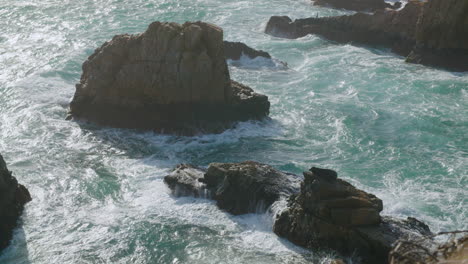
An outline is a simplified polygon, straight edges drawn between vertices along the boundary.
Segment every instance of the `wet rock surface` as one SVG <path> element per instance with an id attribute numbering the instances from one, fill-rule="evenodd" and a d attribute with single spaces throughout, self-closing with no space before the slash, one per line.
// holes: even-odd
<path id="1" fill-rule="evenodd" d="M 299 191 L 299 178 L 294 175 L 279 171 L 270 166 L 252 161 L 238 163 L 212 163 L 206 170 L 189 165 L 179 165 L 170 175 L 166 176 L 164 180 L 176 195 L 192 195 L 198 197 L 202 193 L 208 197 L 217 201 L 218 207 L 226 211 L 235 215 L 259 212 L 263 212 L 276 201 L 282 197 L 286 197 Z"/>
<path id="2" fill-rule="evenodd" d="M 15 177 L 14 178 L 8 169 L 2 156 L 0 154 L 0 250 L 1 250 L 8 246 L 13 236 L 13 231 L 23 210 L 24 206 L 27 202 L 31 201 L 31 197 L 28 190 L 22 185 L 18 183 Z"/>
<path id="3" fill-rule="evenodd" d="M 393 243 L 404 236 L 409 239 L 431 234 L 429 228 L 423 223 L 413 218 L 403 220 L 380 216 L 380 212 L 383 208 L 382 201 L 375 196 L 358 189 L 347 182 L 337 178 L 335 171 L 313 168 L 309 171 L 304 172 L 304 181 L 301 185 L 301 190 L 297 195 L 291 196 L 288 208 L 279 215 L 274 225 L 274 232 L 296 244 L 311 249 L 326 248 L 335 250 L 346 256 L 351 256 L 355 254 L 361 258 L 363 263 L 387 263 L 389 252 Z"/>
<path id="4" fill-rule="evenodd" d="M 93 53 L 83 65 L 83 73 L 70 106 L 70 118 L 82 119 L 105 125 L 116 127 L 147 129 L 170 133 L 192 134 L 200 132 L 221 132 L 236 122 L 263 118 L 268 115 L 270 105 L 266 96 L 255 93 L 252 89 L 231 80 L 224 55 L 223 32 L 221 28 L 207 23 L 197 22 L 184 24 L 153 22 L 144 33 L 136 35 L 119 35 L 104 44 Z"/>

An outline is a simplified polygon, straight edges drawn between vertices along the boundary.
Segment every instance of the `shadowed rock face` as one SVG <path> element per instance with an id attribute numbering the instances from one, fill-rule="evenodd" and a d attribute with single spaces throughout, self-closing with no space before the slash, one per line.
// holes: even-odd
<path id="1" fill-rule="evenodd" d="M 325 248 L 333 249 L 346 256 L 350 256 L 356 253 L 361 258 L 363 263 L 387 263 L 387 257 L 393 243 L 400 238 L 406 237 L 410 240 L 413 236 L 430 234 L 429 228 L 424 224 L 411 217 L 406 220 L 400 220 L 387 217 L 381 217 L 379 213 L 383 208 L 382 201 L 375 196 L 358 189 L 347 182 L 337 178 L 335 171 L 313 168 L 309 171 L 304 173 L 304 179 L 299 194 L 290 197 L 289 208 L 279 215 L 274 225 L 274 232 L 296 244 L 310 249 Z"/>
<path id="2" fill-rule="evenodd" d="M 92 121 L 101 124 L 117 127 L 151 129 L 163 132 L 173 132 L 187 134 L 201 131 L 212 132 L 220 132 L 234 122 L 263 118 L 269 114 L 269 102 L 266 96 L 254 93 L 252 89 L 230 80 L 227 64 L 224 58 L 223 31 L 217 26 L 200 22 L 181 24 L 153 22 L 144 33 L 137 35 L 119 35 L 104 44 L 93 53 L 83 65 L 83 73 L 70 106 L 70 117 Z"/>
<path id="3" fill-rule="evenodd" d="M 8 169 L 2 156 L 0 154 L 0 250 L 1 250 L 8 246 L 13 234 L 13 230 L 16 226 L 19 218 L 23 210 L 24 206 L 27 202 L 31 201 L 31 197 L 28 191 L 24 186 L 19 184 Z"/>
<path id="4" fill-rule="evenodd" d="M 468 1 L 450 0 L 430 0 L 425 6 L 417 26 L 416 45 L 409 56 L 406 61 L 410 62 L 442 67 L 457 71 L 468 71 Z"/>
<path id="5" fill-rule="evenodd" d="M 173 172 L 164 179 L 175 195 L 182 196 L 188 195 L 198 197 L 203 196 L 216 200 L 218 207 L 226 211 L 235 215 L 259 212 L 263 212 L 276 201 L 299 191 L 299 177 L 279 171 L 268 165 L 250 161 L 238 163 L 211 163 L 207 170 L 184 164 L 177 166 Z"/>
<path id="6" fill-rule="evenodd" d="M 393 6 L 387 3 L 383 0 L 315 0 L 313 5 L 328 6 L 335 8 L 345 9 L 357 11 L 374 11 L 383 9 L 388 8 L 399 8 L 402 4 L 398 2 Z"/>
<path id="7" fill-rule="evenodd" d="M 316 34 L 333 41 L 341 43 L 351 43 L 389 48 L 397 54 L 407 57 L 407 61 L 431 66 L 442 67 L 456 71 L 468 71 L 468 2 L 456 0 L 431 0 L 424 2 L 417 0 L 410 0 L 406 6 L 400 11 L 391 10 L 379 11 L 372 15 L 360 13 L 348 16 L 297 19 L 293 22 L 289 17 L 279 16 L 271 17 L 265 30 L 266 33 L 277 37 L 290 38 L 298 38 L 310 34 Z"/>
<path id="8" fill-rule="evenodd" d="M 228 59 L 235 60 L 239 60 L 243 54 L 244 55 L 247 56 L 252 59 L 258 57 L 263 57 L 268 59 L 272 59 L 269 53 L 262 50 L 256 50 L 250 47 L 243 43 L 239 42 L 234 42 L 224 41 L 224 46 L 225 58 Z"/>

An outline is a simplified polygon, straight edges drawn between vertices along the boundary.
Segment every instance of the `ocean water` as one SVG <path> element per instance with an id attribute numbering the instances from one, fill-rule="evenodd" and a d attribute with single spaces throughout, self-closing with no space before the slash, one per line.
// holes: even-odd
<path id="1" fill-rule="evenodd" d="M 340 177 L 380 197 L 384 203 L 384 214 L 399 217 L 414 216 L 424 221 L 435 231 L 467 229 L 468 173 L 468 75 L 406 63 L 403 59 L 386 50 L 335 44 L 312 35 L 295 40 L 275 38 L 262 33 L 271 15 L 287 15 L 293 18 L 339 15 L 348 12 L 312 6 L 309 0 L 273 0 L 243 1 L 211 0 L 161 0 L 157 1 L 135 0 L 0 0 L 0 150 L 14 174 L 31 192 L 34 200 L 27 205 L 11 246 L 0 254 L 0 263 L 305 263 L 326 263 L 333 253 L 306 251 L 273 234 L 271 230 L 273 219 L 271 214 L 252 214 L 234 217 L 217 209 L 211 200 L 172 197 L 162 178 L 177 164 L 183 162 L 206 166 L 212 162 L 231 162 L 254 160 L 270 164 L 279 169 L 299 174 L 312 166 L 336 169 Z M 202 20 L 222 26 L 227 40 L 241 41 L 255 48 L 266 50 L 275 58 L 288 63 L 288 68 L 262 61 L 229 62 L 232 78 L 268 95 L 272 104 L 270 120 L 243 123 L 221 134 L 190 137 L 171 136 L 102 127 L 65 121 L 68 105 L 81 74 L 81 65 L 95 48 L 116 34 L 143 32 L 149 23 L 156 20 L 180 22 Z"/>

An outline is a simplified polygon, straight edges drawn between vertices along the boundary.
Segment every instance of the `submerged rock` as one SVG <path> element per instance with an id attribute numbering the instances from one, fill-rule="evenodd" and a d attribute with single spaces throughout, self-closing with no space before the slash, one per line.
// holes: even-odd
<path id="1" fill-rule="evenodd" d="M 189 134 L 200 132 L 220 132 L 238 121 L 263 118 L 268 115 L 270 106 L 267 96 L 258 94 L 248 87 L 231 80 L 224 55 L 223 32 L 219 27 L 201 22 L 182 24 L 153 22 L 144 33 L 136 35 L 119 35 L 104 44 L 93 53 L 83 65 L 83 73 L 70 106 L 70 117 L 87 120 L 105 125 L 128 128 L 151 129 L 162 132 Z"/>
<path id="2" fill-rule="evenodd" d="M 325 248 L 333 249 L 346 256 L 351 256 L 355 254 L 361 258 L 363 263 L 387 263 L 388 255 L 394 242 L 403 237 L 410 239 L 431 234 L 429 228 L 423 223 L 413 218 L 402 220 L 379 216 L 383 208 L 382 202 L 379 198 L 356 188 L 347 182 L 337 178 L 335 171 L 313 168 L 309 171 L 304 172 L 304 181 L 301 185 L 301 190 L 297 195 L 291 196 L 288 208 L 279 215 L 274 225 L 274 232 L 296 244 L 310 249 Z"/>
<path id="3" fill-rule="evenodd" d="M 393 5 L 387 3 L 383 0 L 315 0 L 313 5 L 328 6 L 335 8 L 346 9 L 356 11 L 374 11 L 383 9 L 388 8 L 398 8 L 401 6 L 401 2 L 397 2 Z"/>
<path id="4" fill-rule="evenodd" d="M 407 61 L 431 66 L 442 67 L 456 71 L 468 71 L 468 65 L 468 5 L 468 1 L 448 0 L 431 0 L 427 1 L 411 0 L 400 11 L 390 10 L 380 10 L 373 14 L 358 13 L 346 16 L 329 17 L 298 19 L 294 21 L 285 16 L 275 16 L 271 17 L 264 32 L 277 37 L 290 38 L 298 38 L 310 34 L 316 34 L 333 41 L 341 43 L 351 43 L 389 48 L 397 54 L 407 57 Z"/>
<path id="5" fill-rule="evenodd" d="M 248 56 L 249 58 L 253 59 L 257 57 L 262 57 L 267 59 L 271 59 L 271 57 L 269 53 L 262 50 L 256 50 L 250 47 L 243 43 L 239 42 L 234 42 L 224 41 L 224 46 L 225 58 L 228 59 L 234 60 L 238 60 L 240 59 L 242 55 Z"/>
<path id="6" fill-rule="evenodd" d="M 198 197 L 204 195 L 217 201 L 218 207 L 226 211 L 235 215 L 259 212 L 263 212 L 275 202 L 282 197 L 286 197 L 299 191 L 299 177 L 279 171 L 270 166 L 252 161 L 246 161 L 239 163 L 213 163 L 205 170 L 189 165 L 179 165 L 170 175 L 166 176 L 164 180 L 176 195 L 190 195 Z"/>
<path id="7" fill-rule="evenodd" d="M 31 197 L 27 189 L 22 185 L 18 183 L 15 177 L 13 177 L 1 155 L 0 156 L 0 251 L 6 247 L 7 247 L 13 235 L 13 230 L 17 225 L 18 220 L 23 210 L 24 206 L 27 202 L 31 201 Z"/>

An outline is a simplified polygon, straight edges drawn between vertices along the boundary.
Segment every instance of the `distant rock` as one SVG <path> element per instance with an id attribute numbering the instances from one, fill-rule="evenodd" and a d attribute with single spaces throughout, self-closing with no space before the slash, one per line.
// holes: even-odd
<path id="1" fill-rule="evenodd" d="M 114 127 L 149 129 L 167 133 L 192 134 L 202 132 L 220 132 L 238 121 L 265 118 L 268 114 L 270 105 L 266 96 L 255 93 L 252 89 L 231 80 L 224 55 L 223 32 L 219 27 L 201 22 L 182 24 L 153 22 L 144 33 L 136 35 L 119 35 L 104 44 L 93 53 L 83 65 L 83 73 L 70 106 L 70 118 L 82 119 Z"/>
<path id="2" fill-rule="evenodd" d="M 253 59 L 257 57 L 261 57 L 269 59 L 271 59 L 271 57 L 269 53 L 262 50 L 256 50 L 250 47 L 243 43 L 239 42 L 234 42 L 224 41 L 224 46 L 225 58 L 228 59 L 234 60 L 238 60 L 240 59 L 242 55 L 248 56 L 249 58 Z"/>
<path id="3" fill-rule="evenodd" d="M 27 189 L 22 185 L 18 184 L 16 178 L 12 176 L 11 172 L 8 169 L 2 156 L 0 154 L 0 251 L 8 246 L 13 235 L 13 230 L 17 225 L 18 220 L 23 210 L 24 206 L 27 202 L 31 201 L 31 197 Z"/>
<path id="4" fill-rule="evenodd" d="M 356 11 L 372 11 L 381 10 L 387 8 L 397 8 L 401 7 L 401 3 L 397 2 L 393 5 L 387 3 L 383 0 L 315 0 L 313 5 L 328 6 L 335 8 L 351 10 Z"/>
<path id="5" fill-rule="evenodd" d="M 329 17 L 298 19 L 293 21 L 288 17 L 281 17 L 275 16 L 270 18 L 265 30 L 266 33 L 277 37 L 290 38 L 297 38 L 305 36 L 309 34 L 316 34 L 340 43 L 351 43 L 384 47 L 391 48 L 393 52 L 405 56 L 410 53 L 416 42 L 416 25 L 418 18 L 424 4 L 417 1 L 410 2 L 400 11 L 389 10 L 385 11 L 379 11 L 374 14 L 357 13 L 352 15 L 333 17 Z"/>
<path id="6" fill-rule="evenodd" d="M 304 172 L 304 181 L 298 194 L 291 196 L 288 208 L 279 215 L 274 225 L 274 232 L 280 236 L 286 238 L 297 245 L 312 249 L 325 248 L 333 249 L 346 256 L 358 255 L 362 260 L 363 264 L 387 263 L 388 255 L 394 242 L 403 237 L 410 239 L 431 234 L 429 228 L 423 223 L 413 218 L 402 220 L 380 216 L 383 206 L 382 201 L 375 196 L 358 189 L 347 182 L 337 178 L 336 171 L 313 168 L 309 171 Z"/>
<path id="7" fill-rule="evenodd" d="M 380 47 L 390 48 L 393 52 L 406 57 L 408 62 L 424 64 L 430 66 L 441 67 L 456 71 L 468 71 L 468 20 L 468 2 L 456 0 L 432 0 L 427 1 L 411 0 L 400 11 L 390 10 L 379 10 L 373 14 L 357 13 L 353 15 L 344 16 L 298 19 L 293 21 L 287 16 L 272 16 L 266 26 L 265 32 L 273 36 L 285 38 L 297 38 L 312 34 L 317 34 L 327 39 L 341 43 L 350 43 Z"/>
<path id="8" fill-rule="evenodd" d="M 190 195 L 197 197 L 204 196 L 216 200 L 219 208 L 235 215 L 259 212 L 263 212 L 276 201 L 282 197 L 286 197 L 299 191 L 299 177 L 279 171 L 270 166 L 252 161 L 238 163 L 211 163 L 207 170 L 188 165 L 180 165 L 170 174 L 163 179 L 173 191 L 175 195 L 182 196 Z"/>

